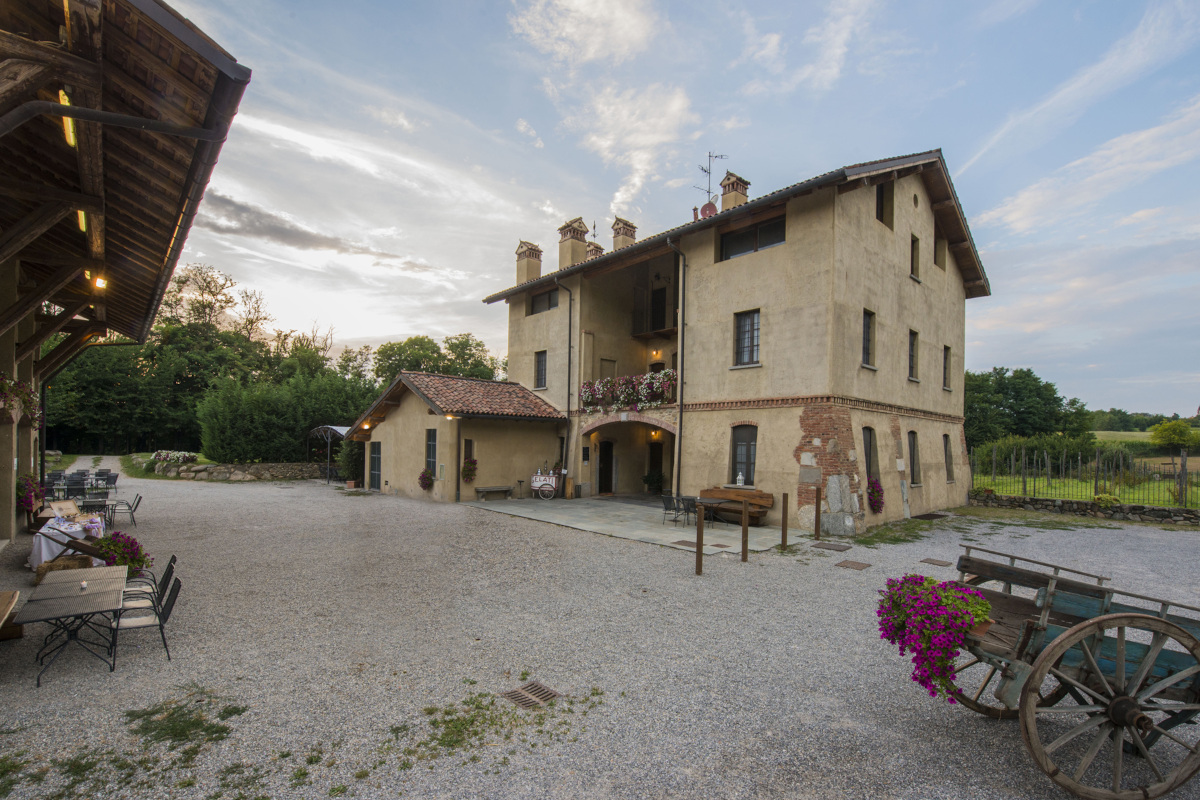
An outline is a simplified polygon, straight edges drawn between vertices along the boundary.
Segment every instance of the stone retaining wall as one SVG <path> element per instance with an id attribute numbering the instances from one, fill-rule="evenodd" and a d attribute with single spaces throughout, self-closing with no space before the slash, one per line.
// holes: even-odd
<path id="1" fill-rule="evenodd" d="M 219 481 L 294 480 L 321 477 L 319 463 L 265 463 L 243 464 L 176 464 L 165 462 L 158 462 L 154 468 L 154 472 L 170 477 L 192 480 Z M 144 467 L 145 461 L 135 456 L 134 463 L 140 468 Z"/>
<path id="2" fill-rule="evenodd" d="M 1005 508 L 1021 508 L 1025 510 L 1055 513 L 1064 513 L 1110 519 L 1190 525 L 1200 525 L 1200 510 L 1139 505 L 1117 505 L 1106 509 L 1091 501 L 1086 501 L 994 495 L 971 496 L 969 505 Z"/>

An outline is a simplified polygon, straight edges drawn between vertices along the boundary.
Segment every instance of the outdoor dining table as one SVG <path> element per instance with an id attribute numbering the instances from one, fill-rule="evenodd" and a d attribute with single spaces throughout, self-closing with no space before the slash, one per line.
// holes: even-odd
<path id="1" fill-rule="evenodd" d="M 51 521 L 46 523 L 34 536 L 33 546 L 28 559 L 29 568 L 36 571 L 40 564 L 55 559 L 65 550 L 64 546 L 48 537 L 63 539 L 80 539 L 89 534 L 103 536 L 107 530 L 103 521 L 108 515 L 97 515 L 100 522 L 98 529 L 90 530 L 77 523 L 62 524 Z M 49 536 L 39 535 L 43 533 Z"/>
<path id="2" fill-rule="evenodd" d="M 697 497 L 695 501 L 698 507 L 703 508 L 706 521 L 715 523 L 725 521 L 718 518 L 716 514 L 722 504 L 730 502 L 726 500 L 717 498 L 705 498 Z"/>
<path id="3" fill-rule="evenodd" d="M 35 657 L 44 666 L 38 674 L 36 684 L 40 687 L 41 677 L 72 643 L 108 664 L 112 672 L 115 668 L 115 655 L 110 649 L 111 632 L 106 615 L 115 615 L 121 610 L 127 575 L 127 566 L 111 566 L 74 570 L 61 570 L 49 573 L 40 585 L 33 590 L 28 600 L 13 620 L 14 624 L 22 625 L 37 622 L 46 622 L 53 628 Z M 88 632 L 98 634 L 100 642 L 82 635 Z M 98 615 L 103 619 L 102 627 L 93 621 Z M 92 647 L 103 648 L 99 652 Z"/>

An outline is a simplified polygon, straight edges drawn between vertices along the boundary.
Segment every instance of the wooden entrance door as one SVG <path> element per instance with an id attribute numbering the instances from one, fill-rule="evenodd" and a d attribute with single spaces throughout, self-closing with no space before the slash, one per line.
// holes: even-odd
<path id="1" fill-rule="evenodd" d="M 609 441 L 601 441 L 599 445 L 598 468 L 598 493 L 603 494 L 610 494 L 614 492 L 613 483 L 614 462 L 613 455 L 613 443 Z"/>
<path id="2" fill-rule="evenodd" d="M 651 442 L 649 445 L 649 459 L 648 472 L 662 472 L 663 464 L 663 444 L 660 442 Z"/>

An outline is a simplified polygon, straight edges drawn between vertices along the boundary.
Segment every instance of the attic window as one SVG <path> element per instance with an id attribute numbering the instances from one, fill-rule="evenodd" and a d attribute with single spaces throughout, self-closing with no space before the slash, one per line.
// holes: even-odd
<path id="1" fill-rule="evenodd" d="M 721 238 L 721 260 L 728 260 L 735 257 L 765 249 L 784 243 L 785 239 L 785 222 L 783 216 L 754 226 L 723 234 Z"/>
<path id="2" fill-rule="evenodd" d="M 558 307 L 558 289 L 551 289 L 553 290 L 532 296 L 530 304 L 530 315 L 544 312 Z"/>
<path id="3" fill-rule="evenodd" d="M 894 181 L 887 181 L 876 185 L 876 218 L 890 229 L 893 229 L 894 211 Z"/>

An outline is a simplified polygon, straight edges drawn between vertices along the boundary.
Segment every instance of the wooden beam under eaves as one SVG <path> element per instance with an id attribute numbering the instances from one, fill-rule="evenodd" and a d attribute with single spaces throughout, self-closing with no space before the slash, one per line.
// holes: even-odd
<path id="1" fill-rule="evenodd" d="M 33 95 L 54 76 L 51 67 L 22 59 L 7 59 L 0 62 L 0 112 L 6 111 L 23 101 L 35 99 Z"/>
<path id="2" fill-rule="evenodd" d="M 64 0 L 67 41 L 70 52 L 102 68 L 103 48 L 102 36 L 103 18 L 100 0 Z M 77 141 L 76 148 L 80 187 L 85 195 L 104 198 L 104 171 L 101 123 L 76 121 Z M 85 215 L 89 254 L 92 258 L 103 259 L 105 254 L 105 219 L 103 213 L 92 212 Z M 103 111 L 103 94 L 98 88 L 82 88 L 72 100 L 73 104 Z"/>
<path id="3" fill-rule="evenodd" d="M 95 339 L 104 335 L 107 331 L 105 326 L 101 325 L 73 334 L 58 345 L 44 358 L 38 362 L 35 369 L 38 382 L 45 382 L 64 367 Z"/>
<path id="4" fill-rule="evenodd" d="M 99 65 L 61 50 L 58 42 L 36 42 L 7 31 L 0 30 L 0 57 L 26 60 L 51 67 L 56 73 L 56 78 L 73 85 L 97 89 L 101 86 L 102 74 Z"/>
<path id="5" fill-rule="evenodd" d="M 104 213 L 104 203 L 101 197 L 63 189 L 29 181 L 0 177 L 0 195 L 17 199 L 43 202 L 60 201 L 71 204 L 74 209 L 92 213 Z"/>
<path id="6" fill-rule="evenodd" d="M 16 351 L 16 360 L 19 361 L 38 350 L 45 341 L 60 331 L 88 306 L 86 299 L 75 303 L 39 327 L 34 335 L 27 340 L 20 342 Z"/>
<path id="7" fill-rule="evenodd" d="M 36 209 L 0 235 L 0 263 L 7 261 L 18 253 L 69 214 L 73 210 L 69 204 L 59 201 L 51 201 Z"/>
<path id="8" fill-rule="evenodd" d="M 36 312 L 42 305 L 83 272 L 82 267 L 62 267 L 48 279 L 38 284 L 36 290 L 29 292 L 0 314 L 0 335 L 6 333 L 30 314 Z"/>

